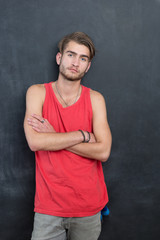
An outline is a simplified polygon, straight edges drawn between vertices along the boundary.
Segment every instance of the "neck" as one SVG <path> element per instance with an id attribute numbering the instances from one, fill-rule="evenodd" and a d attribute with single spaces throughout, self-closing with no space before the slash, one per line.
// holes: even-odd
<path id="1" fill-rule="evenodd" d="M 64 96 L 71 95 L 69 96 L 75 95 L 78 91 L 79 87 L 80 89 L 81 79 L 79 80 L 70 80 L 62 78 L 59 76 L 57 81 L 57 85 L 59 88 L 61 92 Z"/>
<path id="2" fill-rule="evenodd" d="M 81 89 L 80 81 L 75 81 L 63 80 L 59 79 L 53 84 L 53 88 L 55 93 L 57 97 L 57 98 L 62 105 L 63 107 L 67 107 L 72 105 L 72 104 L 76 103 L 79 98 L 80 97 L 82 88 Z"/>

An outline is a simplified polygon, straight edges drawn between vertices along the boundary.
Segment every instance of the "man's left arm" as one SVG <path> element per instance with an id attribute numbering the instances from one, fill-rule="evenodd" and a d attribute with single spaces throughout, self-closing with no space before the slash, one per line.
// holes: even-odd
<path id="1" fill-rule="evenodd" d="M 67 149 L 67 150 L 84 157 L 102 161 L 103 162 L 107 161 L 109 157 L 111 149 L 112 139 L 111 133 L 107 119 L 107 114 L 105 101 L 103 96 L 99 93 L 95 91 L 91 90 L 90 94 L 91 98 L 93 114 L 93 133 L 96 141 L 94 142 L 85 143 L 81 143 Z"/>
<path id="2" fill-rule="evenodd" d="M 93 116 L 93 133 L 89 133 L 91 134 L 91 138 L 89 142 L 87 143 L 79 143 L 73 146 L 66 149 L 67 150 L 71 152 L 84 157 L 87 158 L 98 160 L 102 162 L 106 162 L 109 157 L 111 149 L 112 139 L 111 133 L 107 119 L 107 114 L 105 102 L 104 97 L 99 93 L 95 91 L 91 90 L 90 93 L 92 106 Z M 46 130 L 43 124 L 42 125 L 40 121 L 38 121 L 39 116 L 38 115 L 34 117 L 34 121 L 36 121 L 36 126 L 38 126 L 36 131 L 41 132 L 45 132 Z M 48 130 L 46 131 L 53 131 L 53 128 L 47 120 Z M 32 127 L 33 127 L 35 123 L 33 122 L 31 123 Z"/>

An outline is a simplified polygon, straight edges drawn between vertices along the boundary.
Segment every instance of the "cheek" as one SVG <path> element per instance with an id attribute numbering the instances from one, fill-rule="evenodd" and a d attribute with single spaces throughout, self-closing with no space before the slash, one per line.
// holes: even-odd
<path id="1" fill-rule="evenodd" d="M 63 68 L 64 69 L 66 65 L 64 61 L 60 61 L 59 67 L 60 67 L 61 70 Z"/>
<path id="2" fill-rule="evenodd" d="M 63 59 L 63 61 L 61 62 L 63 66 L 67 66 L 71 64 L 71 63 L 70 59 Z"/>
<path id="3" fill-rule="evenodd" d="M 89 67 L 89 64 L 88 64 L 84 66 L 84 72 L 87 72 Z"/>

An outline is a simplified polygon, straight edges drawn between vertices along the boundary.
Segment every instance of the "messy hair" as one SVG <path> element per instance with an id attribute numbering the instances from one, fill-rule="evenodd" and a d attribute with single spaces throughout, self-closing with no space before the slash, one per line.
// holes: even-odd
<path id="1" fill-rule="evenodd" d="M 89 49 L 90 53 L 90 60 L 92 60 L 92 59 L 95 55 L 95 47 L 92 40 L 91 39 L 88 35 L 82 32 L 74 32 L 72 33 L 67 35 L 62 38 L 59 43 L 58 46 L 60 53 L 64 54 L 63 53 L 67 45 L 70 41 L 73 41 L 79 44 L 84 45 Z"/>

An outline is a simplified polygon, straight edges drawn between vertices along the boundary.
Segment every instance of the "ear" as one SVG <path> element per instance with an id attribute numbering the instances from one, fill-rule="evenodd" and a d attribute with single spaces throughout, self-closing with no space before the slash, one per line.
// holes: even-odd
<path id="1" fill-rule="evenodd" d="M 56 61 L 59 66 L 60 64 L 62 55 L 59 51 L 56 56 Z"/>
<path id="2" fill-rule="evenodd" d="M 86 70 L 86 74 L 90 68 L 91 64 L 91 61 L 90 61 Z"/>

